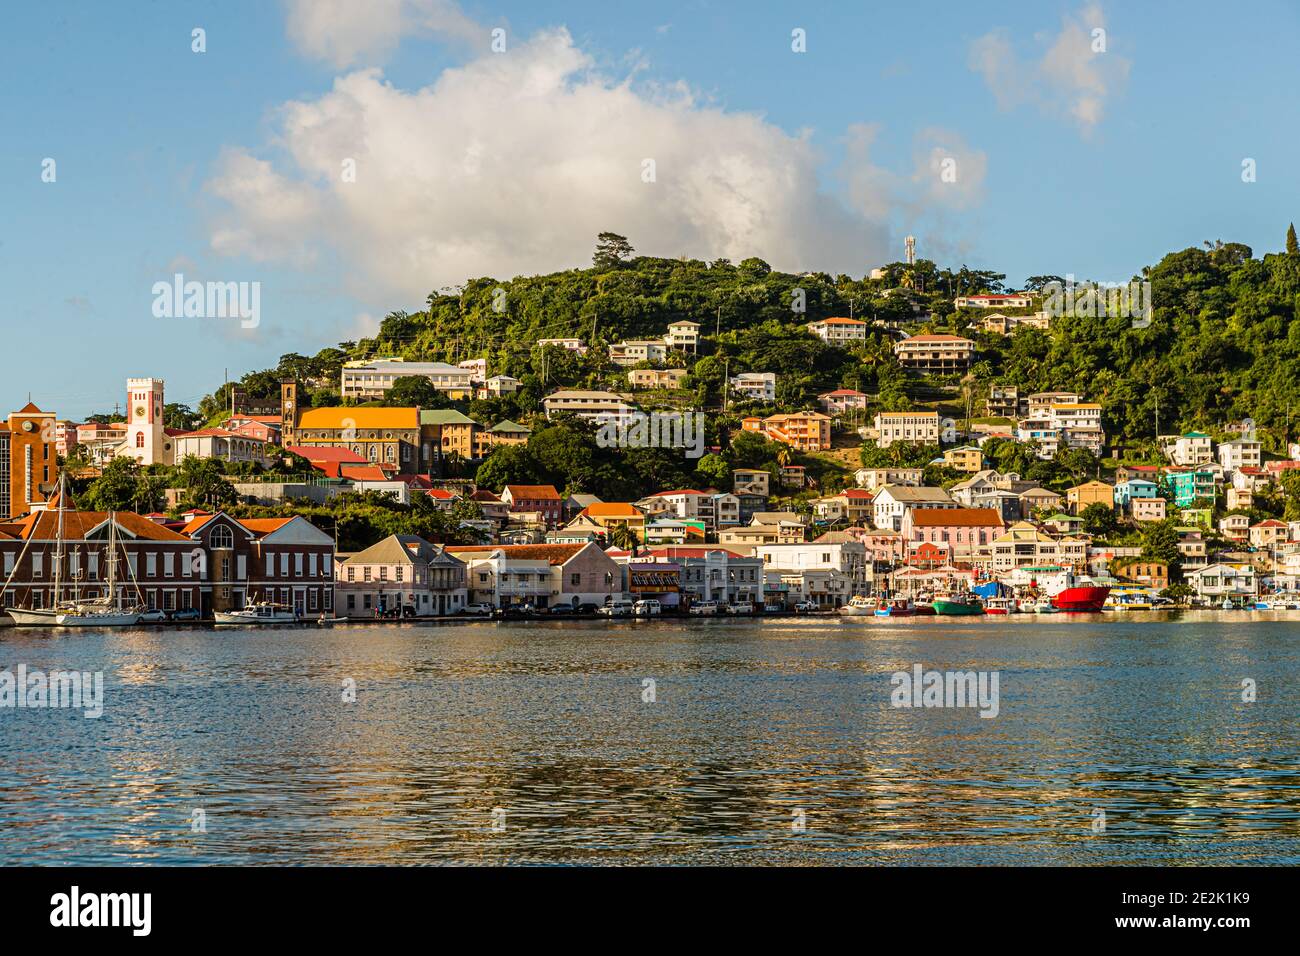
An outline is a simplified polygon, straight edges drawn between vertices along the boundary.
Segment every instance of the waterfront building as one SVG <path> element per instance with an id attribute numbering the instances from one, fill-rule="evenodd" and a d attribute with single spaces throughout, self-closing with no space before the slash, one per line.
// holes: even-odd
<path id="1" fill-rule="evenodd" d="M 448 546 L 446 551 L 466 563 L 471 603 L 488 603 L 495 607 L 526 603 L 542 608 L 563 604 L 574 606 L 584 603 L 603 604 L 623 593 L 622 570 L 596 543 L 460 546 Z"/>
<path id="2" fill-rule="evenodd" d="M 649 549 L 643 558 L 657 564 L 670 563 L 680 568 L 679 580 L 681 591 L 693 603 L 712 601 L 730 604 L 762 603 L 764 595 L 764 563 L 760 558 L 746 556 L 725 548 L 705 546 L 667 546 Z"/>
<path id="3" fill-rule="evenodd" d="M 353 555 L 340 556 L 335 566 L 335 585 L 339 616 L 365 618 L 392 611 L 402 614 L 408 607 L 412 614 L 421 616 L 456 614 L 468 604 L 467 572 L 465 563 L 447 552 L 446 547 L 432 544 L 417 536 L 393 534 L 368 548 Z"/>
<path id="4" fill-rule="evenodd" d="M 901 533 L 910 555 L 924 544 L 935 546 L 943 550 L 947 557 L 946 563 L 968 563 L 1001 536 L 1005 527 L 1001 513 L 993 509 L 981 507 L 966 508 L 933 508 L 909 509 L 903 516 Z"/>

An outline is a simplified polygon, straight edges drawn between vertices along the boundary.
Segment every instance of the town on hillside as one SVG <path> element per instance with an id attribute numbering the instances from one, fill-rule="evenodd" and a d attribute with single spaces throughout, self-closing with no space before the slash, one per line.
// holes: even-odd
<path id="1" fill-rule="evenodd" d="M 658 282 L 771 283 L 767 301 L 742 307 L 720 293 L 693 310 L 674 305 L 659 326 L 582 306 L 563 329 L 487 298 L 447 325 L 448 295 L 431 296 L 427 314 L 393 313 L 373 339 L 282 359 L 278 367 L 221 385 L 195 409 L 167 402 L 164 377 L 128 377 L 110 412 L 70 421 L 35 397 L 0 425 L 0 525 L 5 623 L 22 623 L 78 606 L 142 620 L 210 619 L 258 608 L 313 621 L 490 614 L 1045 613 L 1196 605 L 1227 608 L 1300 607 L 1300 444 L 1292 440 L 1290 393 L 1297 385 L 1285 323 L 1225 342 L 1219 329 L 1180 322 L 1196 274 L 1246 297 L 1246 274 L 1261 297 L 1300 284 L 1300 249 L 1255 260 L 1247 248 L 1223 243 L 1173 254 L 1143 274 L 1149 289 L 1140 316 L 1104 287 L 1042 275 L 1011 291 L 998 273 L 942 270 L 914 253 L 857 281 L 818 274 L 778 277 L 759 260 L 710 264 L 634 258 L 626 238 L 603 233 L 592 272 L 603 282 L 653 274 Z M 682 440 L 688 416 L 702 422 L 697 449 Z M 1222 350 L 1260 356 L 1246 372 Z M 1272 385 L 1239 379 L 1271 368 Z M 1161 365 L 1194 350 L 1200 364 Z"/>

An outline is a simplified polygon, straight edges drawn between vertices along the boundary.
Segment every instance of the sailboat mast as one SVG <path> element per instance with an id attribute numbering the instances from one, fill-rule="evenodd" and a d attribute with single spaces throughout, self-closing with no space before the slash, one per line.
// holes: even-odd
<path id="1" fill-rule="evenodd" d="M 106 558 L 108 562 L 107 575 L 107 586 L 109 602 L 109 607 L 116 609 L 117 605 L 116 584 L 116 566 L 117 558 L 116 535 L 116 524 L 115 513 L 109 512 L 109 518 L 110 526 Z"/>
<path id="2" fill-rule="evenodd" d="M 54 583 L 52 607 L 58 607 L 62 583 L 62 573 L 64 545 L 65 480 L 62 472 L 59 477 L 58 493 L 59 499 L 59 505 L 57 513 L 55 551 L 54 555 Z"/>

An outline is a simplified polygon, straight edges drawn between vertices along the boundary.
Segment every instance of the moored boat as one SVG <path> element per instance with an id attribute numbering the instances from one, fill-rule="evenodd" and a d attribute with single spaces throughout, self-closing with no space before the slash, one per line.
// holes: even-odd
<path id="1" fill-rule="evenodd" d="M 932 603 L 932 607 L 936 615 L 955 616 L 980 615 L 984 610 L 983 604 L 977 596 L 971 593 L 952 593 L 937 595 Z"/>
<path id="2" fill-rule="evenodd" d="M 837 609 L 837 613 L 849 616 L 868 616 L 874 614 L 876 604 L 865 596 L 858 595 L 851 598 L 849 602 Z"/>
<path id="3" fill-rule="evenodd" d="M 221 625 L 257 625 L 287 623 L 296 623 L 303 620 L 293 608 L 268 602 L 257 602 L 239 610 L 214 612 L 214 623 Z"/>

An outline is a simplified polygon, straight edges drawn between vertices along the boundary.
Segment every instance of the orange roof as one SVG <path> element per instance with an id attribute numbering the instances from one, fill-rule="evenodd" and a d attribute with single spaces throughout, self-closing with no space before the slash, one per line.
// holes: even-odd
<path id="1" fill-rule="evenodd" d="M 131 512 L 114 512 L 114 516 L 119 527 L 135 538 L 162 541 L 185 541 L 184 536 L 138 514 Z M 42 511 L 26 516 L 12 524 L 20 528 L 19 535 L 22 539 L 53 540 L 57 537 L 59 513 L 55 511 Z M 81 539 L 108 520 L 109 512 L 69 511 L 62 512 L 64 539 Z"/>
<path id="2" fill-rule="evenodd" d="M 260 537 L 274 532 L 295 520 L 293 517 L 283 518 L 241 519 L 236 519 L 240 524 Z"/>
<path id="3" fill-rule="evenodd" d="M 560 496 L 557 490 L 551 485 L 506 485 L 502 493 L 508 492 L 513 499 L 530 499 L 559 500 Z"/>
<path id="4" fill-rule="evenodd" d="M 866 325 L 866 321 L 845 317 L 830 317 L 811 324 L 828 324 L 851 325 Z"/>
<path id="5" fill-rule="evenodd" d="M 502 550 L 507 556 L 528 560 L 546 560 L 553 566 L 562 565 L 589 545 L 585 544 L 544 544 L 510 545 L 449 546 L 444 550 L 453 554 L 484 554 Z"/>
<path id="6" fill-rule="evenodd" d="M 317 429 L 334 430 L 347 428 L 362 429 L 419 429 L 419 408 L 345 407 L 305 409 L 299 416 L 298 427 L 302 429 Z"/>
<path id="7" fill-rule="evenodd" d="M 642 517 L 642 513 L 629 503 L 614 502 L 606 503 L 601 502 L 589 505 L 583 510 L 582 514 L 592 517 L 626 517 L 631 518 Z"/>
<path id="8" fill-rule="evenodd" d="M 286 446 L 286 451 L 304 458 L 311 462 L 338 462 L 363 464 L 367 462 L 366 458 L 346 447 L 325 445 L 319 446 L 295 446 Z"/>
<path id="9" fill-rule="evenodd" d="M 339 477 L 354 481 L 387 481 L 389 476 L 377 465 L 363 464 L 339 464 Z"/>
<path id="10" fill-rule="evenodd" d="M 990 508 L 959 508 L 955 509 L 937 508 L 912 509 L 911 515 L 912 525 L 918 527 L 1002 527 L 1004 523 L 999 512 Z"/>

